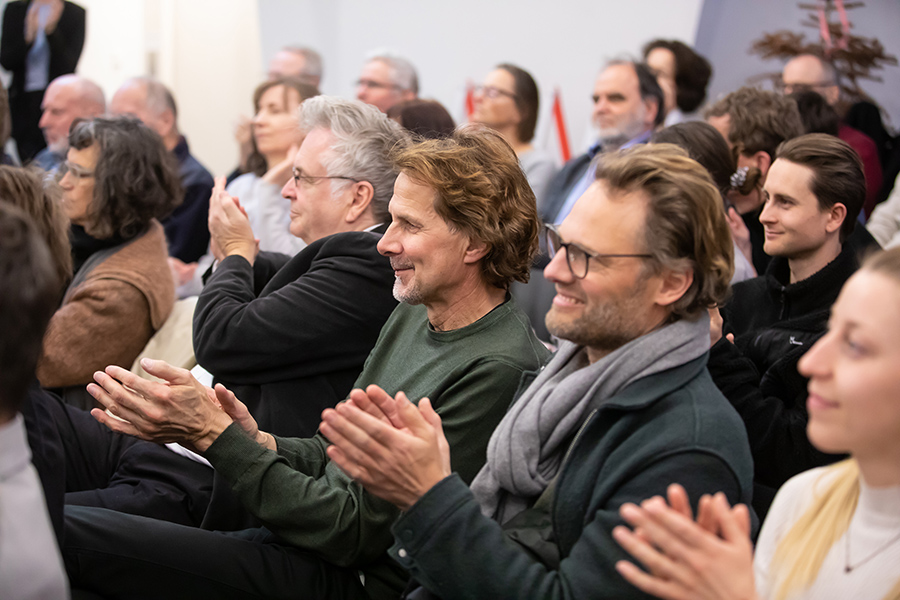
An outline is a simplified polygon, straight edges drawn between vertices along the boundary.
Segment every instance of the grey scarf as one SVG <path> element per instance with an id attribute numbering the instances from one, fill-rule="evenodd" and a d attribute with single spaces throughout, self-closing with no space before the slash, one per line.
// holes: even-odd
<path id="1" fill-rule="evenodd" d="M 486 464 L 473 480 L 471 488 L 485 515 L 503 523 L 528 507 L 557 474 L 568 442 L 587 417 L 587 408 L 593 398 L 609 399 L 634 381 L 686 363 L 703 355 L 709 348 L 709 316 L 705 313 L 695 321 L 681 320 L 648 333 L 624 345 L 593 364 L 589 364 L 584 347 L 564 340 L 548 364 L 508 411 L 492 435 L 488 446 Z"/>

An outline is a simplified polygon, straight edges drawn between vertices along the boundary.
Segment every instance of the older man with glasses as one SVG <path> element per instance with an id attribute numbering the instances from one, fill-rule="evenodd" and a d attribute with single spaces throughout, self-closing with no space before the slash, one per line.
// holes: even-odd
<path id="1" fill-rule="evenodd" d="M 385 113 L 392 107 L 400 102 L 414 99 L 418 97 L 419 88 L 418 77 L 414 66 L 406 59 L 389 52 L 378 52 L 370 55 L 356 84 L 356 96 L 358 100 L 374 106 Z"/>

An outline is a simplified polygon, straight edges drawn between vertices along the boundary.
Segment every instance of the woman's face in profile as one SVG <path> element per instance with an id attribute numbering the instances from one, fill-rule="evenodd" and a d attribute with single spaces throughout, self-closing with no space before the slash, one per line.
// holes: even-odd
<path id="1" fill-rule="evenodd" d="M 266 90 L 260 98 L 258 109 L 253 121 L 253 131 L 259 151 L 264 155 L 285 153 L 293 144 L 298 144 L 303 140 L 298 127 L 297 110 L 301 102 L 300 94 L 294 88 L 287 88 L 282 85 L 276 85 Z"/>
<path id="2" fill-rule="evenodd" d="M 900 461 L 900 284 L 888 275 L 864 269 L 848 280 L 833 308 L 828 331 L 801 359 L 798 366 L 801 373 L 810 378 L 807 406 L 809 412 L 808 437 L 819 450 L 832 453 L 849 452 L 859 459 L 874 456 Z"/>
<path id="3" fill-rule="evenodd" d="M 62 202 L 65 214 L 73 224 L 85 226 L 89 223 L 91 215 L 91 209 L 96 181 L 95 174 L 100 152 L 98 144 L 94 144 L 86 148 L 80 150 L 73 148 L 68 149 L 67 158 L 61 168 L 62 176 L 58 182 L 63 191 Z"/>

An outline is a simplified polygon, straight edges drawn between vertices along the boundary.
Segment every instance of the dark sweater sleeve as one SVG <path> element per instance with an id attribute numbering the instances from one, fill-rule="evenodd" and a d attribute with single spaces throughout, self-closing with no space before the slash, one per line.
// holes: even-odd
<path id="1" fill-rule="evenodd" d="M 761 386 L 761 377 L 752 361 L 741 353 L 735 345 L 723 337 L 711 348 L 708 369 L 716 385 L 737 411 L 746 426 L 754 463 L 755 480 L 763 485 L 778 488 L 791 477 L 802 471 L 834 461 L 834 457 L 830 457 L 816 450 L 809 441 L 806 431 L 808 420 L 804 399 L 784 399 L 763 393 Z"/>
<path id="2" fill-rule="evenodd" d="M 684 484 L 694 502 L 703 493 L 723 491 L 731 502 L 737 502 L 741 495 L 740 486 L 732 470 L 718 457 L 702 451 L 688 451 L 663 457 L 623 483 L 613 496 L 595 512 L 584 515 L 585 525 L 573 548 L 556 569 L 549 568 L 505 535 L 500 525 L 482 514 L 471 492 L 457 476 L 448 477 L 430 490 L 398 520 L 392 529 L 396 541 L 390 554 L 423 585 L 442 599 L 518 599 L 522 598 L 565 599 L 595 598 L 622 599 L 644 599 L 649 597 L 627 583 L 615 570 L 615 561 L 630 558 L 611 536 L 612 528 L 623 523 L 617 512 L 624 502 L 638 502 L 657 494 L 664 494 L 666 486 L 674 481 Z"/>
<path id="3" fill-rule="evenodd" d="M 382 556 L 391 539 L 390 526 L 399 511 L 392 505 L 367 493 L 327 459 L 325 452 L 327 442 L 320 436 L 308 439 L 276 438 L 279 452 L 273 452 L 257 444 L 233 424 L 203 454 L 232 486 L 244 505 L 273 532 L 293 546 L 314 552 L 329 562 L 341 566 L 359 565 L 370 562 Z"/>

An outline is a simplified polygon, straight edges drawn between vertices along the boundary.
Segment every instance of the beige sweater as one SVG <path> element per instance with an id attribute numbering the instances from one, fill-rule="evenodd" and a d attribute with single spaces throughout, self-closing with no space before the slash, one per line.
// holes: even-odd
<path id="1" fill-rule="evenodd" d="M 163 228 L 157 221 L 153 221 L 148 231 L 123 247 L 93 269 L 83 282 L 67 292 L 62 305 L 50 320 L 37 370 L 38 377 L 43 387 L 61 387 L 86 384 L 92 381 L 92 374 L 114 363 L 128 369 L 154 333 L 165 321 L 175 301 L 174 285 L 167 261 L 167 251 Z"/>

